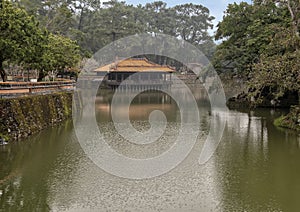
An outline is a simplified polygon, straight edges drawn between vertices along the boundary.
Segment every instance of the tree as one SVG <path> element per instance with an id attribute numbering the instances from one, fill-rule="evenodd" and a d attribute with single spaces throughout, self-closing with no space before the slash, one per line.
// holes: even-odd
<path id="1" fill-rule="evenodd" d="M 102 35 L 106 35 L 110 37 L 110 41 L 116 41 L 117 39 L 137 33 L 141 31 L 134 18 L 134 12 L 132 7 L 125 4 L 125 2 L 120 2 L 113 0 L 109 2 L 106 2 L 105 4 L 107 8 L 100 11 L 99 16 L 100 20 L 98 19 L 100 26 L 102 25 L 102 29 L 99 30 Z"/>
<path id="2" fill-rule="evenodd" d="M 123 2 L 114 1 L 104 2 L 104 8 L 92 12 L 89 21 L 86 25 L 83 30 L 85 34 L 84 42 L 85 48 L 93 52 L 95 52 L 111 42 L 118 40 L 120 38 L 142 32 L 142 27 L 140 21 L 141 16 L 136 15 L 140 15 L 133 6 L 127 5 Z"/>
<path id="3" fill-rule="evenodd" d="M 71 40 L 68 38 L 59 35 L 49 34 L 48 40 L 48 44 L 46 45 L 45 50 L 43 55 L 43 59 L 40 66 L 40 70 L 42 70 L 39 76 L 39 80 L 43 80 L 41 79 L 48 74 L 46 73 L 50 71 L 55 71 L 55 72 L 59 71 L 73 68 L 74 69 L 78 64 L 81 58 L 80 56 L 80 52 L 79 47 L 76 43 L 76 42 Z"/>
<path id="4" fill-rule="evenodd" d="M 25 8 L 28 13 L 35 16 L 39 20 L 40 24 L 44 27 L 49 31 L 53 33 L 66 35 L 67 36 L 72 36 L 72 29 L 76 27 L 76 20 L 74 19 L 76 10 L 75 6 L 74 8 L 75 1 L 69 0 L 15 0 L 19 5 Z"/>
<path id="5" fill-rule="evenodd" d="M 176 36 L 176 29 L 175 16 L 176 14 L 174 8 L 168 8 L 166 3 L 161 1 L 156 1 L 152 3 L 147 3 L 144 8 L 144 14 L 147 18 L 145 25 L 148 26 L 147 31 L 154 34 L 159 33 L 167 34 L 172 36 Z"/>
<path id="6" fill-rule="evenodd" d="M 275 25 L 279 25 L 284 24 L 287 16 L 286 12 L 278 7 L 274 1 L 254 1 L 253 5 L 243 2 L 239 4 L 235 3 L 233 4 L 229 4 L 222 21 L 218 25 L 218 29 L 215 38 L 223 41 L 217 48 L 214 60 L 215 69 L 220 72 L 228 71 L 238 75 L 247 76 L 251 70 L 253 64 L 257 63 L 262 52 L 270 42 L 275 33 L 273 29 Z"/>
<path id="7" fill-rule="evenodd" d="M 215 18 L 209 14 L 209 9 L 201 5 L 198 5 L 190 3 L 188 4 L 175 6 L 176 16 L 175 20 L 176 28 L 176 35 L 180 38 L 193 44 L 203 51 L 204 54 L 211 59 L 212 55 L 213 56 L 215 45 L 212 38 L 209 34 L 208 30 L 213 28 L 212 22 Z"/>
<path id="8" fill-rule="evenodd" d="M 251 96 L 259 97 L 260 92 L 267 88 L 275 100 L 277 100 L 288 93 L 292 93 L 299 96 L 300 86 L 300 66 L 297 59 L 300 57 L 300 52 L 299 45 L 300 47 L 299 27 L 300 3 L 295 1 L 291 1 L 282 1 L 278 2 L 281 10 L 289 11 L 290 17 L 280 25 L 273 26 L 273 30 L 275 34 L 272 38 L 271 42 L 266 47 L 260 56 L 259 62 L 254 65 L 252 76 L 250 82 L 250 86 L 252 89 Z M 257 102 L 261 99 L 257 98 Z"/>
<path id="9" fill-rule="evenodd" d="M 214 48 L 215 45 L 211 36 L 209 36 L 208 30 L 213 27 L 212 20 L 215 18 L 209 15 L 209 10 L 205 7 L 201 5 L 190 4 L 186 4 L 180 5 L 173 7 L 168 7 L 166 3 L 161 1 L 145 4 L 145 15 L 148 21 L 145 23 L 148 27 L 147 31 L 155 35 L 158 33 L 162 33 L 170 35 L 186 41 L 191 43 L 200 48 L 207 57 L 212 57 Z M 170 59 L 163 56 L 157 56 L 153 59 L 156 63 L 163 64 L 170 64 L 177 67 L 179 69 L 182 64 L 180 64 L 175 61 Z"/>
<path id="10" fill-rule="evenodd" d="M 99 0 L 78 0 L 80 1 L 74 0 L 76 1 L 72 1 L 72 8 L 74 8 L 74 11 L 77 16 L 77 30 L 81 31 L 87 20 L 86 19 L 92 11 L 96 11 L 100 10 L 101 1 Z"/>
<path id="11" fill-rule="evenodd" d="M 12 63 L 32 65 L 32 66 L 36 65 L 38 59 L 41 55 L 42 49 L 45 33 L 44 31 L 40 29 L 38 24 L 33 17 L 28 15 L 25 10 L 21 9 L 17 7 L 13 4 L 5 0 L 0 2 L 0 72 L 2 80 L 6 82 L 7 75 L 2 64 L 6 61 Z"/>
<path id="12" fill-rule="evenodd" d="M 179 5 L 174 8 L 176 12 L 176 20 L 175 18 L 177 28 L 176 29 L 176 34 L 184 40 L 196 45 L 199 45 L 208 40 L 212 37 L 208 34 L 208 30 L 213 28 L 212 20 L 214 20 L 214 17 L 210 16 L 209 11 L 207 8 L 201 5 L 196 5 L 191 3 L 189 4 Z"/>
<path id="13" fill-rule="evenodd" d="M 267 97 L 278 102 L 281 98 L 290 94 L 299 96 L 300 84 L 300 68 L 298 61 L 300 54 L 299 48 L 300 44 L 299 32 L 300 28 L 300 2 L 293 0 L 254 0 L 252 5 L 246 3 L 234 4 L 229 5 L 223 20 L 218 26 L 218 30 L 216 36 L 217 39 L 223 39 L 223 41 L 218 47 L 214 59 L 214 65 L 220 72 L 238 74 L 246 78 L 248 83 L 248 96 L 255 97 L 252 99 L 258 103 Z"/>
<path id="14" fill-rule="evenodd" d="M 281 0 L 280 3 L 285 4 L 288 9 L 290 13 L 291 19 L 291 27 L 292 25 L 294 35 L 298 38 L 300 38 L 299 32 L 300 24 L 300 2 L 295 0 Z"/>

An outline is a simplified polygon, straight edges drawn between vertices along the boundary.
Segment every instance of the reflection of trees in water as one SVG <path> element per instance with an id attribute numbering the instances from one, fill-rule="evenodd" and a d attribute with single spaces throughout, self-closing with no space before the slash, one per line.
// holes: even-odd
<path id="1" fill-rule="evenodd" d="M 1 158 L 0 168 L 1 172 L 0 185 L 0 211 L 49 211 L 50 209 L 47 202 L 49 193 L 48 190 L 49 174 L 53 168 L 53 164 L 62 148 L 64 144 L 64 139 L 72 127 L 71 122 L 66 122 L 66 123 L 57 127 L 54 127 L 42 132 L 38 135 L 30 137 L 24 141 L 20 141 L 20 143 L 14 143 L 9 145 L 2 149 L 0 156 L 8 156 Z"/>
<path id="2" fill-rule="evenodd" d="M 293 185 L 298 184 L 300 169 L 298 164 L 290 161 L 300 161 L 300 153 L 297 139 L 299 138 L 297 134 L 285 130 L 283 131 L 276 129 L 273 125 L 273 119 L 279 115 L 276 111 L 273 115 L 269 110 L 263 109 L 247 113 L 231 112 L 229 114 L 227 125 L 224 134 L 222 146 L 218 150 L 218 158 L 216 164 L 219 176 L 221 181 L 220 185 L 222 190 L 225 210 L 252 210 L 256 211 L 279 210 L 293 211 L 295 204 L 292 199 L 288 198 L 290 190 L 295 196 L 299 196 L 299 190 L 291 187 L 284 187 L 291 183 Z M 291 151 L 294 153 L 292 156 Z"/>

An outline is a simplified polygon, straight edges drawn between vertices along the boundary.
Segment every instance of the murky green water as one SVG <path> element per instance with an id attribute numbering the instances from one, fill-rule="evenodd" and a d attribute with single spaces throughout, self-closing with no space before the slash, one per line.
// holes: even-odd
<path id="1" fill-rule="evenodd" d="M 100 169 L 85 155 L 76 138 L 71 120 L 59 126 L 48 129 L 23 141 L 0 147 L 0 211 L 150 211 L 299 211 L 300 205 L 298 198 L 300 194 L 300 135 L 292 131 L 277 129 L 272 125 L 273 119 L 285 111 L 277 110 L 258 110 L 247 113 L 230 111 L 223 138 L 216 152 L 209 162 L 204 165 L 198 165 L 198 158 L 209 128 L 210 119 L 209 106 L 206 100 L 199 94 L 198 99 L 202 130 L 199 135 L 198 140 L 193 150 L 189 155 L 177 168 L 162 176 L 146 180 L 132 180 L 120 178 L 107 173 Z M 96 102 L 96 113 L 100 128 L 105 130 L 105 137 L 110 146 L 120 153 L 137 158 L 143 158 L 158 155 L 167 150 L 176 136 L 180 121 L 178 107 L 167 96 L 160 94 L 149 94 L 137 97 L 130 109 L 130 116 L 133 126 L 142 131 L 149 128 L 147 118 L 151 111 L 158 109 L 165 113 L 169 123 L 164 137 L 169 138 L 151 145 L 139 146 L 124 142 L 115 131 L 110 116 L 109 96 L 99 96 Z"/>

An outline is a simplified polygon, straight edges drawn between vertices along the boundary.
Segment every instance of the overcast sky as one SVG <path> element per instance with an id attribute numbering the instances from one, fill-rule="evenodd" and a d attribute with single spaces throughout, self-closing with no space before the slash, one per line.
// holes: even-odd
<path id="1" fill-rule="evenodd" d="M 173 6 L 175 5 L 188 3 L 201 4 L 206 7 L 210 10 L 211 15 L 215 17 L 214 23 L 215 27 L 218 23 L 218 22 L 222 20 L 223 14 L 223 13 L 226 9 L 228 4 L 235 2 L 239 3 L 240 2 L 244 1 L 245 2 L 251 3 L 251 0 L 195 0 L 191 1 L 183 0 L 161 0 L 168 4 L 168 6 Z M 154 1 L 148 0 L 124 0 L 128 3 L 126 4 L 135 4 L 133 5 L 141 4 L 145 4 Z"/>

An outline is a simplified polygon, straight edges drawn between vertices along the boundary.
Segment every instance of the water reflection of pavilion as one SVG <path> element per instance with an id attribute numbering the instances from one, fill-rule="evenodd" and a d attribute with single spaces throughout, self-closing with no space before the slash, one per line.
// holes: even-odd
<path id="1" fill-rule="evenodd" d="M 144 58 L 131 58 L 121 61 L 112 63 L 101 67 L 95 70 L 98 76 L 103 76 L 106 84 L 109 88 L 115 89 L 119 87 L 122 91 L 127 89 L 131 90 L 152 89 L 154 90 L 159 89 L 167 89 L 171 87 L 172 81 L 172 75 L 175 71 L 175 69 L 169 66 L 156 64 L 151 62 Z"/>
<path id="2" fill-rule="evenodd" d="M 129 112 L 129 116 L 131 120 L 148 120 L 151 112 L 155 110 L 159 110 L 163 112 L 166 116 L 169 121 L 175 121 L 177 118 L 177 114 L 178 108 L 175 102 L 171 98 L 171 97 L 166 94 L 157 92 L 149 93 L 142 93 L 136 96 L 130 105 L 129 111 L 126 111 L 126 106 L 129 97 L 126 95 L 120 95 L 117 97 L 118 109 L 117 113 L 121 117 L 125 117 Z M 111 120 L 111 111 L 112 107 L 111 103 L 113 95 L 105 95 L 103 96 L 97 96 L 95 103 L 96 108 L 96 112 L 102 121 L 106 121 Z M 122 109 L 122 105 L 124 105 L 124 109 Z"/>

